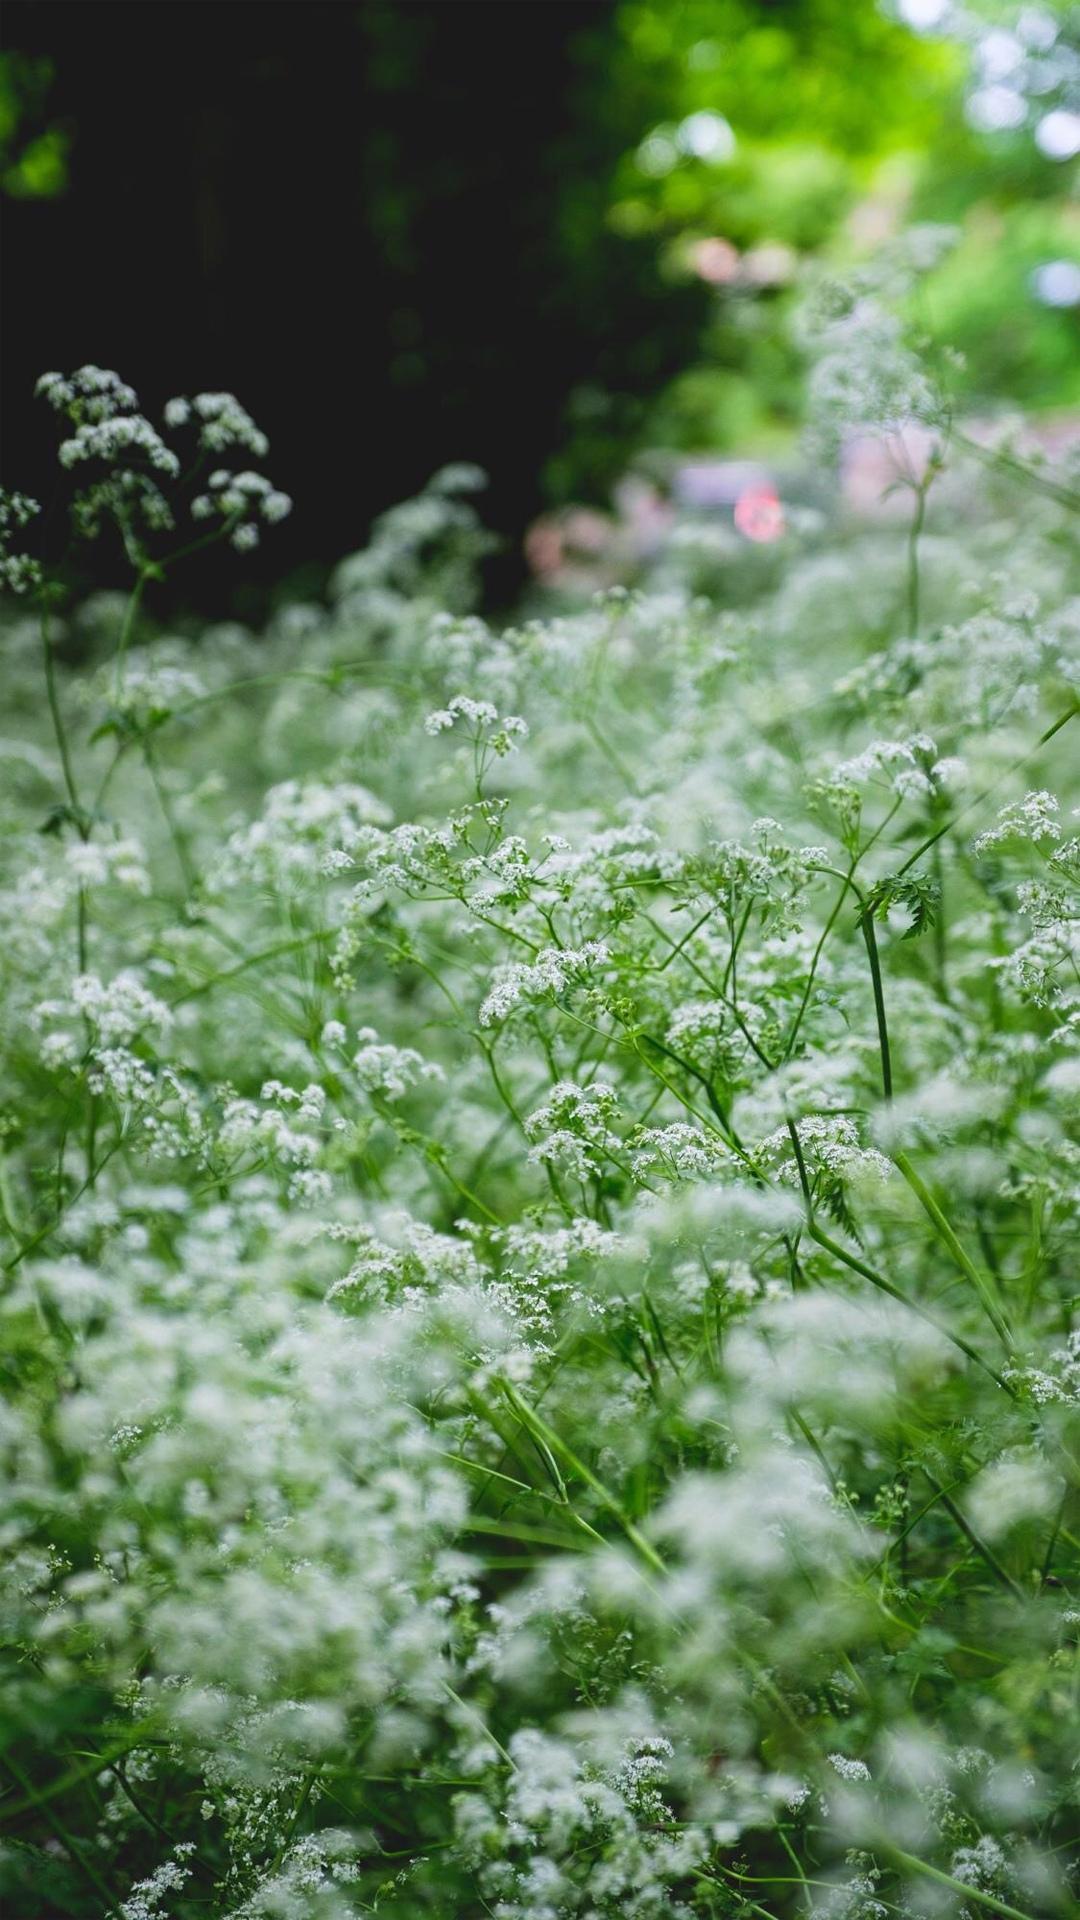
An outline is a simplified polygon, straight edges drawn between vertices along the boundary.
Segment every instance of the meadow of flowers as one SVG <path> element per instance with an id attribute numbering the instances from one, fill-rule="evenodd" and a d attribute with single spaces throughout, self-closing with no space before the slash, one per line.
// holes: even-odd
<path id="1" fill-rule="evenodd" d="M 41 380 L 76 537 L 122 540 L 132 591 L 73 601 L 39 556 L 35 502 L 5 496 L 2 939 L 3 1772 L 0 1884 L 11 1920 L 344 1920 L 691 1920 L 691 1916 L 1058 1916 L 1076 1912 L 1080 1338 L 1075 1330 L 1080 1088 L 1079 463 L 1035 461 L 1015 435 L 976 443 L 951 413 L 947 368 L 920 360 L 894 302 L 938 238 L 920 233 L 860 279 L 812 288 L 801 317 L 816 459 L 830 460 L 853 422 L 885 435 L 896 488 L 878 519 L 786 506 L 782 537 L 755 544 L 721 521 L 683 521 L 642 583 L 498 630 L 472 611 L 484 536 L 470 467 L 447 468 L 338 568 L 323 604 L 283 604 L 264 630 L 162 631 L 154 594 L 204 541 L 249 549 L 290 507 L 263 472 L 267 441 L 230 394 L 174 400 L 156 426 L 116 375 L 91 367 Z"/>

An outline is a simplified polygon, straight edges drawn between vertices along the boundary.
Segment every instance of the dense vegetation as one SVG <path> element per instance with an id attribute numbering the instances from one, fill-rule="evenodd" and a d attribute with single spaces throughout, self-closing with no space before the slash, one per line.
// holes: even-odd
<path id="1" fill-rule="evenodd" d="M 920 362 L 897 316 L 941 237 L 918 232 L 850 283 L 819 282 L 799 321 L 819 457 L 869 422 L 894 460 L 893 491 L 869 520 L 777 503 L 757 541 L 714 519 L 680 521 L 642 588 L 498 631 L 470 610 L 484 541 L 470 467 L 445 469 L 337 570 L 327 602 L 283 605 L 267 630 L 160 631 L 154 595 L 209 540 L 245 554 L 291 505 L 262 475 L 266 438 L 229 394 L 171 401 L 159 432 L 115 374 L 45 375 L 77 538 L 122 539 L 133 590 L 73 604 L 34 552 L 35 503 L 5 497 L 3 995 L 3 1836 L 5 1912 L 139 1920 L 383 1914 L 398 1920 L 688 1920 L 689 1916 L 1061 1915 L 1074 1911 L 1080 1353 L 1074 1328 L 1080 1066 L 1075 738 L 1080 686 L 1075 467 L 1036 459 L 1022 440 L 974 441 L 954 421 L 947 366 Z"/>
<path id="2" fill-rule="evenodd" d="M 634 459 L 722 450 L 787 458 L 802 415 L 802 384 L 787 325 L 802 268 L 821 256 L 844 264 L 910 219 L 956 222 L 963 241 L 921 286 L 917 320 L 936 341 L 963 349 L 966 405 L 1055 408 L 1080 402 L 1076 325 L 1080 264 L 1074 170 L 1080 102 L 1080 12 L 1070 0 L 526 0 L 282 0 L 262 10 L 256 34 L 246 0 L 220 0 L 212 16 L 179 0 L 139 8 L 115 0 L 8 0 L 0 59 L 0 179 L 10 300 L 0 370 L 5 484 L 46 497 L 49 461 L 34 426 L 33 381 L 44 365 L 117 364 L 155 412 L 172 388 L 234 387 L 273 437 L 277 475 L 297 501 L 274 546 L 233 572 L 208 557 L 176 585 L 204 611 L 260 624 L 269 596 L 291 572 L 306 596 L 384 507 L 415 492 L 444 461 L 468 456 L 491 474 L 485 522 L 511 541 L 484 568 L 489 601 L 510 609 L 521 585 L 520 535 L 538 512 L 580 501 L 602 508 Z M 113 583 L 103 549 L 82 555 L 88 587 Z M 1064 261 L 1066 290 L 1051 293 L 1044 270 Z M 70 294 L 93 286 L 91 314 Z"/>

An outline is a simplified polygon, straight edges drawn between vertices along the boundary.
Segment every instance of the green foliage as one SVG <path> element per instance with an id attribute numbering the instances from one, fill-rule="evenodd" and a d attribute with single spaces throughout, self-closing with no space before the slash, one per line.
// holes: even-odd
<path id="1" fill-rule="evenodd" d="M 692 361 L 619 424 L 624 449 L 765 451 L 783 445 L 800 422 L 800 370 L 788 336 L 793 283 L 817 259 L 850 267 L 908 215 L 957 227 L 958 246 L 922 289 L 917 318 L 932 341 L 963 352 L 967 368 L 956 395 L 965 406 L 1065 407 L 1077 399 L 1076 305 L 1052 306 L 1039 291 L 1038 274 L 1052 261 L 1080 261 L 1070 168 L 1038 151 L 1030 125 L 987 135 L 975 131 L 964 116 L 981 34 L 1015 27 L 1018 7 L 953 8 L 935 34 L 920 37 L 882 6 L 802 0 L 771 8 L 740 0 L 672 6 L 622 0 L 609 79 L 627 120 L 637 126 L 611 182 L 607 222 L 629 247 L 651 245 L 672 290 L 703 279 L 714 288 Z M 595 492 L 599 449 L 578 432 L 553 477 Z M 1066 50 L 1075 38 L 1067 8 L 1042 15 Z M 790 250 L 771 269 L 755 259 L 761 248 Z"/>
<path id="2" fill-rule="evenodd" d="M 959 390 L 970 404 L 1007 396 L 1019 405 L 1034 407 L 1080 405 L 1080 355 L 1077 351 L 1076 307 L 1052 308 L 1038 298 L 1033 279 L 1047 262 L 1067 260 L 1080 269 L 1080 220 L 1074 207 L 1036 201 L 998 209 L 986 205 L 976 211 L 966 225 L 959 245 L 924 284 L 923 319 L 931 325 L 936 338 L 950 340 L 965 358 Z"/>
<path id="3" fill-rule="evenodd" d="M 58 125 L 42 125 L 53 75 L 50 61 L 30 58 L 13 51 L 0 51 L 0 186 L 14 199 L 50 199 L 63 192 L 67 182 L 67 161 L 70 144 L 69 131 Z"/>
<path id="4" fill-rule="evenodd" d="M 935 926 L 940 908 L 941 888 L 935 878 L 929 873 L 886 876 L 876 883 L 869 896 L 869 908 L 879 920 L 885 920 L 895 906 L 903 909 L 911 916 L 904 938 L 917 938 Z"/>

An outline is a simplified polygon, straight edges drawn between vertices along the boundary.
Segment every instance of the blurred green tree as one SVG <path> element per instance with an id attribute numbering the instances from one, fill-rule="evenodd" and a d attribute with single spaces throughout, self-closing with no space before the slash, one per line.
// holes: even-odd
<path id="1" fill-rule="evenodd" d="M 70 134 L 63 125 L 47 123 L 48 94 L 54 77 L 53 62 L 12 51 L 0 51 L 0 188 L 5 194 L 18 199 L 51 199 L 62 193 L 67 187 Z"/>
<path id="2" fill-rule="evenodd" d="M 1072 404 L 1080 391 L 1073 290 L 1080 280 L 1080 220 L 1070 188 L 1071 168 L 1038 137 L 1039 118 L 1069 75 L 1077 19 L 1066 6 L 1023 10 L 994 1 L 980 7 L 918 8 L 836 0 L 688 0 L 676 9 L 658 0 L 619 0 L 606 50 L 606 82 L 597 99 L 614 101 L 630 136 L 609 181 L 606 226 L 634 249 L 652 248 L 659 277 L 674 289 L 695 282 L 710 289 L 695 353 L 625 428 L 639 445 L 678 451 L 764 449 L 789 437 L 799 418 L 799 368 L 785 328 L 790 286 L 807 255 L 848 261 L 873 248 L 908 218 L 957 224 L 960 244 L 924 286 L 918 320 L 933 339 L 957 345 L 967 358 L 959 389 L 974 406 L 1006 393 L 1036 407 Z M 604 479 L 599 465 L 615 451 L 596 430 L 618 408 L 592 390 L 570 407 L 570 442 L 548 472 L 555 491 L 595 496 Z M 1002 103 L 993 85 L 1002 62 L 1010 80 Z M 1028 71 L 1033 98 L 1026 104 L 1017 90 Z"/>

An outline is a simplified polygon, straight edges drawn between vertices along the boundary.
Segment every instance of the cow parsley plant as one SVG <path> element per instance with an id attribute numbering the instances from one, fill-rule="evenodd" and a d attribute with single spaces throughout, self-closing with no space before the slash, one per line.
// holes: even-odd
<path id="1" fill-rule="evenodd" d="M 1080 468 L 972 441 L 899 318 L 894 295 L 942 236 L 926 233 L 876 276 L 817 289 L 804 327 L 818 453 L 872 430 L 896 467 L 901 513 L 789 515 L 772 550 L 704 542 L 688 523 L 631 586 L 496 627 L 475 612 L 476 472 L 448 468 L 334 573 L 325 599 L 278 609 L 266 629 L 161 630 L 160 584 L 205 542 L 246 552 L 290 510 L 263 470 L 267 440 L 231 394 L 176 398 L 155 424 L 119 376 L 95 367 L 42 377 L 73 537 L 109 541 L 130 591 L 74 602 L 24 495 L 0 501 L 5 681 L 0 919 L 3 1753 L 0 1871 L 5 1913 L 87 1920 L 751 1920 L 1055 1920 L 1076 1912 L 1080 1377 L 1076 1258 L 1080 1220 L 1080 572 L 1075 534 Z"/>

